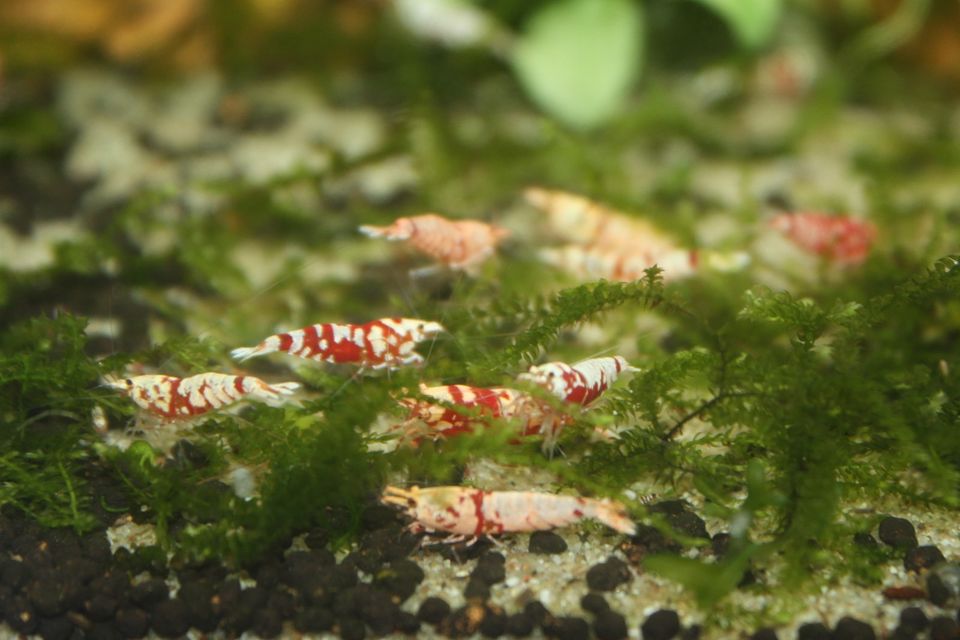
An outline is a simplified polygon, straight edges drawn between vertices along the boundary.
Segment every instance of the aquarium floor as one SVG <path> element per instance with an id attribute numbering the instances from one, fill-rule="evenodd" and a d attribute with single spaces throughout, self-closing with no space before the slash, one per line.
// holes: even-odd
<path id="1" fill-rule="evenodd" d="M 0 637 L 18 637 L 8 622 L 27 611 L 46 626 L 15 625 L 44 638 L 136 638 L 136 621 L 152 618 L 154 627 L 148 637 L 181 637 L 191 614 L 208 623 L 221 619 L 221 628 L 211 634 L 192 630 L 185 637 L 359 637 L 365 620 L 367 637 L 382 635 L 387 629 L 414 628 L 417 616 L 429 618 L 429 610 L 444 618 L 437 626 L 421 621 L 416 637 L 493 637 L 519 631 L 541 605 L 553 616 L 530 637 L 587 638 L 616 637 L 617 616 L 598 617 L 584 609 L 583 597 L 592 592 L 601 594 L 611 610 L 623 616 L 629 638 L 746 638 L 755 632 L 750 612 L 772 614 L 785 622 L 776 628 L 777 638 L 814 638 L 818 635 L 797 635 L 800 625 L 821 622 L 829 629 L 848 616 L 871 625 L 877 638 L 892 637 L 903 608 L 918 606 L 929 619 L 956 620 L 956 606 L 941 608 L 923 598 L 891 601 L 882 594 L 887 587 L 925 587 L 924 576 L 907 571 L 901 561 L 885 565 L 883 586 L 861 587 L 846 579 L 797 594 L 777 594 L 774 561 L 765 574 L 754 576 L 757 586 L 738 589 L 724 603 L 724 613 L 707 620 L 679 585 L 644 572 L 638 563 L 654 538 L 642 532 L 634 541 L 594 525 L 575 526 L 555 532 L 568 548 L 560 553 L 531 553 L 531 534 L 515 534 L 469 546 L 440 544 L 417 546 L 417 539 L 404 532 L 404 521 L 392 510 L 372 502 L 363 513 L 363 531 L 357 544 L 333 556 L 316 536 L 301 536 L 280 556 L 235 573 L 212 565 L 170 570 L 159 564 L 131 569 L 129 550 L 156 542 L 152 526 L 121 516 L 112 527 L 81 539 L 28 526 L 9 542 L 12 559 L 1 566 L 3 613 L 8 623 L 0 632 Z M 893 514 L 914 523 L 919 545 L 935 545 L 949 561 L 960 556 L 954 518 L 949 512 L 915 511 L 908 505 L 850 504 L 847 508 L 861 514 Z M 496 475 L 516 483 L 537 482 L 538 473 L 483 464 L 466 470 L 468 481 L 481 485 Z M 683 511 L 691 532 L 705 527 L 710 536 L 720 533 L 719 522 L 699 519 L 692 495 L 684 495 L 685 507 L 671 500 L 675 513 Z M 660 610 L 677 611 L 681 627 L 675 637 L 665 628 L 640 629 Z M 86 576 L 83 591 L 68 604 L 56 599 L 77 571 Z M 218 614 L 189 613 L 190 603 L 204 598 L 216 594 L 223 610 Z M 340 626 L 327 633 L 300 633 L 309 622 L 303 611 Z M 711 545 L 683 551 L 684 555 L 709 557 L 715 552 Z M 99 577 L 110 562 L 121 569 L 111 579 Z M 58 607 L 68 613 L 42 616 L 37 609 Z M 538 535 L 537 543 L 559 544 L 558 537 Z M 435 612 L 440 597 L 453 613 Z M 855 634 L 833 632 L 832 638 L 861 638 Z M 93 569 L 76 558 L 97 558 Z M 106 539 L 114 557 L 105 554 Z M 387 637 L 404 637 L 395 631 Z"/>

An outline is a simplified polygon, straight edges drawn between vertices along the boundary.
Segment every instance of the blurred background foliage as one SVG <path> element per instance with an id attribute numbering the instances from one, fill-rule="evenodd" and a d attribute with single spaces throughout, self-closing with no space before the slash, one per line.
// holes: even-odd
<path id="1" fill-rule="evenodd" d="M 448 0 L 327 0 L 5 0 L 0 3 L 0 67 L 9 78 L 48 73 L 79 62 L 106 61 L 138 71 L 165 74 L 217 67 L 236 77 L 259 76 L 290 69 L 328 79 L 343 70 L 357 71 L 376 81 L 384 99 L 425 89 L 467 100 L 470 89 L 481 76 L 510 70 L 528 97 L 549 114 L 574 127 L 591 128 L 605 121 L 628 99 L 642 76 L 726 61 L 743 64 L 782 44 L 784 20 L 816 31 L 818 44 L 844 74 L 889 56 L 952 84 L 960 78 L 960 5 L 952 0 L 589 0 L 490 1 Z"/>

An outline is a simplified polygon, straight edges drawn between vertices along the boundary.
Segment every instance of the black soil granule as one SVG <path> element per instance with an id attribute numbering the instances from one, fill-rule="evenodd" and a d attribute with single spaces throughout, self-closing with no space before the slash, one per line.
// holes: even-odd
<path id="1" fill-rule="evenodd" d="M 876 635 L 872 627 L 867 623 L 851 617 L 843 617 L 837 623 L 833 631 L 832 640 L 875 640 Z"/>
<path id="2" fill-rule="evenodd" d="M 566 541 L 559 535 L 550 531 L 537 531 L 532 533 L 529 540 L 528 551 L 537 554 L 557 554 L 565 552 L 568 547 Z"/>
<path id="3" fill-rule="evenodd" d="M 179 637 L 186 633 L 190 626 L 187 609 L 182 600 L 172 599 L 160 603 L 154 608 L 152 616 L 154 631 L 162 637 L 169 638 Z"/>
<path id="4" fill-rule="evenodd" d="M 500 552 L 489 551 L 480 556 L 476 566 L 471 574 L 471 578 L 480 580 L 489 585 L 497 584 L 505 579 L 505 557 Z"/>
<path id="5" fill-rule="evenodd" d="M 586 580 L 590 589 L 596 591 L 612 591 L 617 587 L 630 581 L 632 577 L 628 565 L 618 558 L 612 557 L 605 561 L 594 566 L 589 569 L 586 575 Z"/>
<path id="6" fill-rule="evenodd" d="M 831 632 L 826 626 L 818 622 L 802 624 L 798 629 L 797 636 L 797 640 L 831 640 Z"/>
<path id="7" fill-rule="evenodd" d="M 345 618 L 338 621 L 337 627 L 335 631 L 339 630 L 339 636 L 344 640 L 363 640 L 366 635 L 366 631 L 364 623 L 357 619 L 353 618 Z"/>
<path id="8" fill-rule="evenodd" d="M 751 635 L 749 640 L 778 640 L 778 636 L 775 630 L 771 628 L 761 628 L 755 632 Z"/>
<path id="9" fill-rule="evenodd" d="M 532 621 L 536 628 L 543 625 L 544 620 L 551 615 L 549 611 L 540 601 L 534 600 L 526 604 L 523 611 Z"/>
<path id="10" fill-rule="evenodd" d="M 576 617 L 556 617 L 550 616 L 544 621 L 543 628 L 544 634 L 549 638 L 555 638 L 558 640 L 587 640 L 590 636 L 590 627 L 586 620 Z"/>
<path id="11" fill-rule="evenodd" d="M 505 631 L 508 634 L 515 637 L 526 637 L 532 634 L 536 626 L 533 616 L 525 612 L 518 612 L 507 616 Z"/>
<path id="12" fill-rule="evenodd" d="M 880 521 L 879 528 L 879 536 L 882 542 L 892 547 L 905 549 L 918 546 L 918 542 L 914 526 L 907 519 L 889 516 Z"/>
<path id="13" fill-rule="evenodd" d="M 609 609 L 609 605 L 605 599 L 601 594 L 591 592 L 583 596 L 580 601 L 581 608 L 594 614 L 598 614 Z"/>
<path id="14" fill-rule="evenodd" d="M 404 611 L 400 611 L 397 617 L 396 624 L 396 631 L 409 635 L 416 634 L 420 629 L 421 625 L 420 621 L 414 614 Z"/>
<path id="15" fill-rule="evenodd" d="M 621 640 L 627 637 L 628 633 L 627 624 L 624 616 L 608 609 L 597 613 L 593 626 L 596 637 L 600 640 Z"/>
<path id="16" fill-rule="evenodd" d="M 488 605 L 484 611 L 484 616 L 479 628 L 480 633 L 484 636 L 490 638 L 497 638 L 505 633 L 507 616 L 502 608 L 496 605 Z"/>
<path id="17" fill-rule="evenodd" d="M 710 536 L 706 528 L 704 520 L 691 510 L 688 504 L 681 500 L 670 500 L 657 503 L 648 507 L 650 512 L 662 514 L 671 528 L 675 531 L 689 537 L 700 538 L 709 540 Z"/>
<path id="18" fill-rule="evenodd" d="M 933 545 L 925 545 L 912 548 L 907 551 L 904 558 L 904 566 L 907 571 L 919 572 L 932 567 L 945 561 L 945 558 L 939 548 Z"/>
<path id="19" fill-rule="evenodd" d="M 467 601 L 487 601 L 490 597 L 490 585 L 485 581 L 475 577 L 471 577 L 468 581 L 464 590 L 464 596 Z"/>
<path id="20" fill-rule="evenodd" d="M 675 637 L 680 632 L 680 622 L 679 617 L 676 611 L 667 609 L 661 609 L 651 614 L 641 625 L 641 637 L 645 640 L 668 640 Z"/>
<path id="21" fill-rule="evenodd" d="M 929 619 L 923 610 L 919 607 L 914 606 L 905 608 L 900 612 L 899 619 L 899 626 L 912 633 L 917 634 L 929 625 Z"/>
<path id="22" fill-rule="evenodd" d="M 317 633 L 327 631 L 331 629 L 335 622 L 335 618 L 330 610 L 319 606 L 311 606 L 297 613 L 294 619 L 294 628 L 301 633 Z"/>
<path id="23" fill-rule="evenodd" d="M 169 590 L 165 581 L 158 578 L 151 578 L 134 586 L 130 593 L 130 599 L 133 603 L 142 607 L 149 607 L 169 598 Z"/>
<path id="24" fill-rule="evenodd" d="M 145 636 L 150 626 L 150 618 L 146 611 L 142 609 L 134 607 L 126 607 L 118 610 L 115 619 L 115 626 L 118 632 L 125 638 L 139 638 Z"/>
<path id="25" fill-rule="evenodd" d="M 954 640 L 960 636 L 960 631 L 956 620 L 946 616 L 937 616 L 930 621 L 930 640 Z"/>
<path id="26" fill-rule="evenodd" d="M 441 598 L 431 596 L 422 601 L 416 614 L 418 619 L 429 624 L 438 624 L 450 614 L 451 609 L 449 604 Z"/>

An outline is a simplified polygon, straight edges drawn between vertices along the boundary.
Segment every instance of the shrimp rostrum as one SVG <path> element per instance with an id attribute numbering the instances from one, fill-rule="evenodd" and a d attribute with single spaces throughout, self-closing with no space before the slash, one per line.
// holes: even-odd
<path id="1" fill-rule="evenodd" d="M 414 520 L 410 529 L 415 532 L 445 532 L 453 535 L 446 541 L 456 541 L 485 535 L 542 530 L 569 525 L 585 518 L 593 518 L 621 533 L 631 535 L 635 534 L 635 525 L 630 518 L 624 505 L 614 500 L 518 491 L 488 491 L 462 486 L 446 486 L 426 488 L 412 487 L 408 489 L 392 486 L 387 486 L 381 499 L 384 504 L 400 507 Z"/>

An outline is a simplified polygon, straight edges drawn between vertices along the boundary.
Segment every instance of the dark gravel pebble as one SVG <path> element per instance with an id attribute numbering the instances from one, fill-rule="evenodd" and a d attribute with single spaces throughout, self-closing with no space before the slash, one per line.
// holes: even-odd
<path id="1" fill-rule="evenodd" d="M 818 622 L 802 624 L 798 629 L 797 636 L 797 640 L 831 640 L 831 632 L 826 626 Z"/>
<path id="2" fill-rule="evenodd" d="M 666 536 L 653 526 L 649 525 L 639 524 L 635 535 L 619 543 L 618 548 L 627 558 L 632 565 L 639 565 L 647 555 L 666 553 L 677 553 L 683 549 L 680 544 Z"/>
<path id="3" fill-rule="evenodd" d="M 209 633 L 215 630 L 219 623 L 221 616 L 216 604 L 219 600 L 213 585 L 204 581 L 193 581 L 182 584 L 178 593 L 178 598 L 182 600 L 186 606 L 190 625 L 194 628 L 205 633 Z"/>
<path id="4" fill-rule="evenodd" d="M 647 508 L 650 512 L 662 514 L 672 529 L 687 536 L 705 539 L 710 539 L 704 520 L 691 510 L 690 506 L 682 500 L 668 500 L 651 505 Z"/>
<path id="5" fill-rule="evenodd" d="M 879 536 L 882 542 L 892 547 L 899 548 L 910 548 L 918 546 L 918 542 L 914 526 L 907 519 L 889 516 L 880 521 L 879 528 Z"/>
<path id="6" fill-rule="evenodd" d="M 923 610 L 919 607 L 914 606 L 905 608 L 900 612 L 899 619 L 899 626 L 914 633 L 918 633 L 924 629 L 929 625 L 929 619 Z"/>
<path id="7" fill-rule="evenodd" d="M 488 605 L 484 611 L 484 617 L 479 626 L 479 630 L 482 635 L 489 638 L 496 638 L 504 634 L 506 630 L 506 622 L 507 616 L 501 607 L 494 605 Z"/>
<path id="8" fill-rule="evenodd" d="M 451 608 L 449 604 L 441 598 L 432 596 L 423 600 L 420 605 L 416 614 L 418 619 L 429 624 L 438 624 L 450 614 Z"/>
<path id="9" fill-rule="evenodd" d="M 469 601 L 487 601 L 490 597 L 490 585 L 485 581 L 472 576 L 468 581 L 464 591 L 464 597 Z"/>
<path id="10" fill-rule="evenodd" d="M 312 606 L 299 612 L 294 619 L 294 628 L 302 633 L 317 633 L 327 631 L 331 629 L 335 623 L 335 619 L 331 611 L 325 608 L 317 606 Z"/>
<path id="11" fill-rule="evenodd" d="M 526 603 L 523 610 L 524 614 L 529 616 L 536 628 L 542 625 L 545 619 L 551 615 L 548 609 L 538 600 L 535 600 L 530 602 Z"/>
<path id="12" fill-rule="evenodd" d="M 366 630 L 363 622 L 355 618 L 345 618 L 338 621 L 339 635 L 344 640 L 363 640 L 366 635 Z"/>
<path id="13" fill-rule="evenodd" d="M 477 632 L 485 614 L 484 606 L 480 604 L 469 604 L 454 611 L 437 626 L 437 630 L 444 635 L 453 638 L 458 638 L 472 635 Z"/>
<path id="14" fill-rule="evenodd" d="M 112 556 L 109 542 L 105 531 L 95 531 L 84 537 L 81 542 L 81 551 L 84 556 L 95 562 L 104 564 L 110 561 Z"/>
<path id="15" fill-rule="evenodd" d="M 167 584 L 164 580 L 157 578 L 151 578 L 134 586 L 130 593 L 130 601 L 142 607 L 149 607 L 161 601 L 168 599 L 169 591 Z"/>
<path id="16" fill-rule="evenodd" d="M 755 632 L 750 636 L 749 640 L 778 640 L 778 636 L 775 630 L 771 628 L 761 628 Z"/>
<path id="17" fill-rule="evenodd" d="M 4 620 L 14 631 L 24 634 L 29 634 L 34 632 L 38 625 L 37 615 L 27 600 L 27 599 L 21 596 L 16 596 L 4 602 L 3 607 Z"/>
<path id="18" fill-rule="evenodd" d="M 134 607 L 126 607 L 117 611 L 115 618 L 115 627 L 120 634 L 126 638 L 139 638 L 144 636 L 149 629 L 150 623 L 150 618 L 146 611 L 142 609 Z"/>
<path id="19" fill-rule="evenodd" d="M 939 548 L 933 545 L 923 545 L 909 549 L 906 553 L 904 559 L 904 567 L 909 571 L 920 572 L 921 570 L 928 569 L 940 563 L 945 562 L 945 558 Z"/>
<path id="20" fill-rule="evenodd" d="M 279 636 L 282 631 L 283 620 L 278 612 L 268 607 L 255 612 L 253 623 L 251 629 L 254 634 L 262 638 L 273 638 Z"/>
<path id="21" fill-rule="evenodd" d="M 949 587 L 938 573 L 932 572 L 926 576 L 927 598 L 933 604 L 943 607 L 954 595 Z"/>
<path id="22" fill-rule="evenodd" d="M 122 640 L 121 636 L 112 623 L 101 622 L 93 624 L 90 628 L 85 630 L 84 636 L 85 640 Z"/>
<path id="23" fill-rule="evenodd" d="M 182 636 L 190 627 L 187 608 L 181 599 L 172 599 L 159 603 L 153 610 L 152 618 L 153 624 L 153 630 L 162 637 L 171 638 Z"/>
<path id="24" fill-rule="evenodd" d="M 530 635 L 537 626 L 532 616 L 525 612 L 517 612 L 507 617 L 505 630 L 507 634 L 516 637 L 525 637 Z"/>
<path id="25" fill-rule="evenodd" d="M 930 640 L 954 640 L 960 636 L 957 621 L 947 616 L 937 616 L 930 621 Z"/>
<path id="26" fill-rule="evenodd" d="M 676 611 L 667 609 L 661 609 L 651 614 L 641 625 L 641 637 L 645 640 L 668 640 L 676 636 L 680 629 L 680 622 L 679 617 Z"/>
<path id="27" fill-rule="evenodd" d="M 550 531 L 537 531 L 532 533 L 529 539 L 528 551 L 532 553 L 541 554 L 557 554 L 565 552 L 568 547 L 564 539 L 559 535 Z"/>
<path id="28" fill-rule="evenodd" d="M 479 557 L 476 565 L 471 574 L 471 578 L 481 580 L 489 585 L 497 584 L 505 579 L 505 557 L 499 552 L 490 551 L 485 553 Z"/>
<path id="29" fill-rule="evenodd" d="M 830 640 L 876 640 L 876 635 L 871 625 L 867 623 L 851 617 L 843 617 L 837 622 Z"/>
<path id="30" fill-rule="evenodd" d="M 591 592 L 583 596 L 580 601 L 581 608 L 594 614 L 598 614 L 609 609 L 609 605 L 605 599 L 601 594 Z"/>
<path id="31" fill-rule="evenodd" d="M 598 640 L 621 640 L 628 636 L 627 624 L 624 616 L 608 609 L 597 612 L 593 626 L 594 632 Z"/>
<path id="32" fill-rule="evenodd" d="M 876 539 L 868 532 L 856 532 L 853 538 L 855 544 L 863 548 L 874 548 L 878 546 Z"/>
<path id="33" fill-rule="evenodd" d="M 65 616 L 61 615 L 53 617 L 40 617 L 36 633 L 44 640 L 68 640 L 74 631 L 75 625 Z"/>
<path id="34" fill-rule="evenodd" d="M 590 633 L 590 627 L 586 620 L 578 617 L 555 617 L 551 616 L 544 620 L 543 628 L 544 634 L 549 638 L 555 638 L 558 640 L 588 640 Z"/>
<path id="35" fill-rule="evenodd" d="M 365 589 L 358 587 L 356 591 L 356 610 L 358 617 L 366 623 L 374 635 L 381 636 L 391 632 L 395 628 L 397 617 L 400 611 L 398 605 L 387 592 L 376 588 L 371 588 L 364 585 Z"/>
<path id="36" fill-rule="evenodd" d="M 400 611 L 397 616 L 396 623 L 396 631 L 410 635 L 415 634 L 420 631 L 421 623 L 414 614 L 404 611 Z"/>
<path id="37" fill-rule="evenodd" d="M 624 562 L 612 556 L 605 561 L 594 566 L 589 569 L 586 575 L 586 580 L 590 589 L 596 591 L 611 591 L 623 584 L 629 582 L 632 577 L 628 565 Z"/>
<path id="38" fill-rule="evenodd" d="M 414 561 L 407 559 L 401 559 L 393 561 L 379 571 L 375 576 L 374 584 L 397 598 L 400 603 L 409 598 L 416 590 L 417 586 L 422 582 L 425 576 L 423 570 Z"/>
<path id="39" fill-rule="evenodd" d="M 721 532 L 714 535 L 711 539 L 711 549 L 714 555 L 718 557 L 724 557 L 729 550 L 729 546 L 733 536 L 726 532 Z"/>
<path id="40" fill-rule="evenodd" d="M 681 640 L 699 640 L 702 633 L 702 625 L 695 624 L 686 628 L 681 631 L 680 636 Z"/>
<path id="41" fill-rule="evenodd" d="M 84 609 L 88 617 L 92 620 L 97 622 L 106 621 L 112 619 L 119 604 L 119 600 L 111 595 L 96 593 L 84 603 Z"/>

